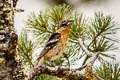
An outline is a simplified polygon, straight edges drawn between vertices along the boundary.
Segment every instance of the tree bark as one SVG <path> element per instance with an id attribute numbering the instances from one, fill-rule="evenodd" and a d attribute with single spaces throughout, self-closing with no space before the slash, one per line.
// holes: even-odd
<path id="1" fill-rule="evenodd" d="M 13 10 L 16 5 L 18 0 L 0 0 L 0 80 L 21 80 L 23 79 L 19 79 L 21 75 L 19 75 L 19 72 L 21 63 L 16 61 L 16 49 L 18 38 L 18 37 L 15 31 L 14 24 L 14 10 Z"/>
<path id="2" fill-rule="evenodd" d="M 55 76 L 62 78 L 66 78 L 68 80 L 104 80 L 98 76 L 93 72 L 92 67 L 94 63 L 98 57 L 100 53 L 98 52 L 97 52 L 93 54 L 90 59 L 88 63 L 78 68 L 74 69 L 73 69 L 69 67 L 63 66 L 65 67 L 59 66 L 57 66 L 51 67 L 43 65 L 39 66 L 39 65 L 36 66 L 28 72 L 28 80 L 32 80 L 36 77 L 34 76 L 37 76 L 41 74 L 47 74 Z"/>

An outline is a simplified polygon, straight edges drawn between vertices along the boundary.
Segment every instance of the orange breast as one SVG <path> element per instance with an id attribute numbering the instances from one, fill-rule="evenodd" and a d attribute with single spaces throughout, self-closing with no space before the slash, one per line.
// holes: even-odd
<path id="1" fill-rule="evenodd" d="M 61 39 L 60 40 L 55 47 L 52 48 L 44 57 L 45 59 L 51 61 L 55 60 L 61 56 L 62 56 L 62 54 L 65 50 L 67 46 L 69 35 L 69 31 L 70 27 L 65 28 L 67 29 L 61 30 L 59 30 L 55 32 L 61 33 Z"/>

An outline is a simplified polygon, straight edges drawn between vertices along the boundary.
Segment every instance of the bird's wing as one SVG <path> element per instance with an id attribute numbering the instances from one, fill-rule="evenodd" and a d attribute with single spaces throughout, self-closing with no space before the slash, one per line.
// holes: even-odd
<path id="1" fill-rule="evenodd" d="M 38 58 L 38 61 L 50 50 L 58 43 L 61 38 L 61 34 L 59 33 L 53 33 L 49 39 L 46 45 L 41 52 Z"/>

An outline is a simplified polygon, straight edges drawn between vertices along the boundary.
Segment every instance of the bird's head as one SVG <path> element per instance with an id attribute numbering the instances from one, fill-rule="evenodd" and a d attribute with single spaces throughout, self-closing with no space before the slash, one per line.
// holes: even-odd
<path id="1" fill-rule="evenodd" d="M 65 20 L 63 21 L 62 21 L 58 28 L 58 29 L 62 28 L 71 27 L 71 26 L 74 21 L 75 20 Z"/>

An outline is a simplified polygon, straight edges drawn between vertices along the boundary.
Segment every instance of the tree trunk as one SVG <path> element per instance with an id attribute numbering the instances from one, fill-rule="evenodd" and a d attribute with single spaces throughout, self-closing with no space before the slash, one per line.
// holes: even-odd
<path id="1" fill-rule="evenodd" d="M 16 75 L 19 75 L 20 65 L 18 61 L 17 63 L 15 56 L 16 58 L 16 49 L 18 38 L 17 34 L 15 33 L 14 22 L 14 8 L 16 5 L 18 0 L 0 0 L 0 80 L 23 80 L 21 79 L 23 78 L 19 79 L 21 77 Z"/>

